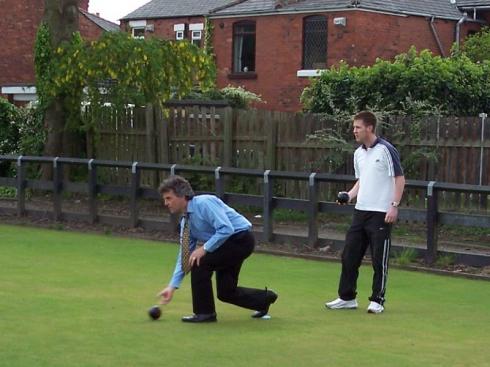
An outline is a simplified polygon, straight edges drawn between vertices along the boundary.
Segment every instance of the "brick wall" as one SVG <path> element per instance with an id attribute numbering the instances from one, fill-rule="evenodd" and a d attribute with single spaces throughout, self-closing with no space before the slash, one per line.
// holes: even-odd
<path id="1" fill-rule="evenodd" d="M 9 85 L 33 85 L 35 81 L 34 70 L 34 60 L 33 49 L 38 26 L 43 18 L 44 10 L 40 0 L 2 0 L 2 13 L 0 17 L 0 29 L 2 29 L 2 44 L 0 48 L 0 86 Z M 89 39 L 94 39 L 101 34 L 101 29 L 81 14 L 80 15 L 80 26 L 82 37 Z M 88 8 L 88 0 L 82 0 L 80 3 L 83 10 Z"/>
<path id="2" fill-rule="evenodd" d="M 295 14 L 225 19 L 214 19 L 214 45 L 218 70 L 217 80 L 218 86 L 222 87 L 229 84 L 246 86 L 245 88 L 261 95 L 267 103 L 257 107 L 275 110 L 296 111 L 300 109 L 299 96 L 309 80 L 297 77 L 297 72 L 302 66 L 303 18 L 307 15 Z M 326 13 L 328 25 L 327 66 L 329 67 L 344 59 L 351 65 L 369 65 L 375 62 L 376 58 L 392 59 L 395 55 L 407 51 L 413 44 L 419 49 L 431 49 L 436 55 L 440 53 L 429 23 L 430 19 L 415 16 L 405 17 L 361 11 L 347 11 L 343 12 Z M 232 65 L 233 23 L 244 19 L 256 21 L 256 79 L 233 79 L 230 75 Z M 433 21 L 446 56 L 454 40 L 456 22 L 437 19 Z M 346 27 L 333 25 L 333 17 L 346 17 Z M 465 24 L 462 29 L 462 37 L 466 36 L 469 29 L 476 26 Z"/>

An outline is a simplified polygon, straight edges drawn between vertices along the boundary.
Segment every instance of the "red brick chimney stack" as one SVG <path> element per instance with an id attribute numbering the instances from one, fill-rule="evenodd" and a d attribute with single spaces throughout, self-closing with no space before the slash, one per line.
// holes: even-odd
<path id="1" fill-rule="evenodd" d="M 80 8 L 88 12 L 89 2 L 89 0 L 79 0 L 79 8 Z"/>

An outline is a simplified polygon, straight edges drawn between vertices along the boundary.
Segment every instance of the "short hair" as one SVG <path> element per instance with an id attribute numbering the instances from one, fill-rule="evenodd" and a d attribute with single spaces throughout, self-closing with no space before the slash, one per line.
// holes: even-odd
<path id="1" fill-rule="evenodd" d="M 195 196 L 194 192 L 190 184 L 186 179 L 181 176 L 177 175 L 173 175 L 163 181 L 160 185 L 158 189 L 160 195 L 172 191 L 174 192 L 176 196 L 180 197 L 184 197 L 189 200 Z"/>
<path id="2" fill-rule="evenodd" d="M 372 126 L 373 128 L 373 133 L 376 129 L 377 121 L 375 114 L 369 111 L 361 111 L 354 116 L 354 120 L 361 120 L 366 127 L 368 126 Z"/>

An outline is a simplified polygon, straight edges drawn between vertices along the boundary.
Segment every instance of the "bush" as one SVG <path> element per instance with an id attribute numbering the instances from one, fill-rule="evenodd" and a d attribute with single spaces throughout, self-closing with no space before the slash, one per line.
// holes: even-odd
<path id="1" fill-rule="evenodd" d="M 461 116 L 474 115 L 490 109 L 490 62 L 477 64 L 463 54 L 448 58 L 433 55 L 427 49 L 419 53 L 413 47 L 408 53 L 399 55 L 392 61 L 379 60 L 371 67 L 350 67 L 345 63 L 332 68 L 313 81 L 311 85 L 305 89 L 302 95 L 302 101 L 306 110 L 314 112 L 333 114 L 337 111 L 346 111 L 352 113 L 366 109 L 388 110 L 404 112 L 407 99 L 433 106 L 445 114 Z"/>
<path id="2" fill-rule="evenodd" d="M 10 154 L 16 151 L 17 144 L 18 138 L 18 131 L 16 125 L 16 121 L 18 118 L 18 110 L 15 106 L 4 99 L 0 97 L 0 154 Z"/>
<path id="3" fill-rule="evenodd" d="M 462 52 L 467 56 L 474 62 L 484 62 L 490 60 L 490 27 L 485 27 L 479 32 L 467 38 L 464 43 L 462 48 Z"/>
<path id="4" fill-rule="evenodd" d="M 18 108 L 4 99 L 0 99 L 0 154 L 10 154 L 15 155 L 19 154 L 26 155 L 42 155 L 46 134 L 43 123 L 43 113 L 37 105 L 33 107 L 24 107 Z"/>
<path id="5" fill-rule="evenodd" d="M 43 123 L 43 111 L 37 106 L 30 108 L 22 108 L 18 110 L 18 121 L 17 128 L 19 139 L 16 151 L 18 154 L 29 155 L 34 155 L 38 156 L 43 154 L 45 139 L 46 141 L 46 130 Z"/>
<path id="6" fill-rule="evenodd" d="M 262 102 L 261 97 L 253 92 L 248 91 L 241 86 L 237 87 L 231 86 L 230 85 L 226 87 L 221 89 L 212 89 L 205 92 L 195 91 L 187 95 L 184 99 L 203 100 L 225 100 L 229 103 L 231 107 L 244 109 L 249 108 L 252 103 L 258 103 Z"/>

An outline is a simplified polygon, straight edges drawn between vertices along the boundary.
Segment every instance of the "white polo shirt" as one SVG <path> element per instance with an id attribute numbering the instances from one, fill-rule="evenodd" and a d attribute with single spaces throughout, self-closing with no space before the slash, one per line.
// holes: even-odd
<path id="1" fill-rule="evenodd" d="M 400 157 L 396 148 L 387 141 L 381 138 L 377 138 L 373 145 L 369 148 L 364 145 L 357 148 L 354 154 L 354 163 L 355 175 L 359 182 L 359 191 L 357 197 L 356 209 L 366 211 L 387 212 L 394 198 L 394 178 L 397 176 L 403 176 L 403 170 L 400 163 Z"/>

